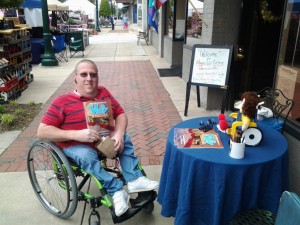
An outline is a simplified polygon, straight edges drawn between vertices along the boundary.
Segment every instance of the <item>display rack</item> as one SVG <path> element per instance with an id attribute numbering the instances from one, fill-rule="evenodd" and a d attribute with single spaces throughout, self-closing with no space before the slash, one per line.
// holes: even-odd
<path id="1" fill-rule="evenodd" d="M 14 100 L 20 96 L 22 91 L 24 91 L 33 80 L 33 75 L 31 74 L 32 68 L 31 62 L 32 60 L 30 39 L 30 35 L 28 29 L 30 29 L 29 25 L 23 24 L 16 24 L 12 27 L 10 26 L 11 29 L 6 29 L 0 30 L 0 102 L 6 102 L 10 100 Z"/>

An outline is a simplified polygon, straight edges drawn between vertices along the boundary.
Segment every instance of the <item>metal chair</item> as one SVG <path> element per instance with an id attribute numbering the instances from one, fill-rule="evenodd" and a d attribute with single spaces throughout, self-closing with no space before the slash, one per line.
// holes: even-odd
<path id="1" fill-rule="evenodd" d="M 284 129 L 286 122 L 287 119 L 294 105 L 294 101 L 293 100 L 286 97 L 281 90 L 277 89 L 274 89 L 267 87 L 257 92 L 257 94 L 265 104 L 262 105 L 272 110 L 273 116 L 268 118 L 263 118 L 260 122 L 271 126 L 275 129 L 282 133 Z"/>
<path id="2" fill-rule="evenodd" d="M 148 45 L 148 43 L 149 39 L 148 41 L 149 36 L 148 38 L 149 33 L 147 29 L 147 32 L 145 32 L 139 31 L 138 35 L 137 36 L 137 45 L 139 45 L 140 41 L 140 39 L 144 39 L 147 45 Z"/>
<path id="3" fill-rule="evenodd" d="M 64 61 L 68 62 L 67 50 L 66 49 L 67 46 L 65 40 L 65 34 L 61 34 L 63 35 L 53 35 L 52 38 L 53 49 L 55 54 L 56 59 L 59 61 L 66 60 Z"/>
<path id="4" fill-rule="evenodd" d="M 300 197 L 296 194 L 291 192 L 285 191 L 282 195 L 280 200 L 279 207 L 276 215 L 268 210 L 260 209 L 251 209 L 245 210 L 240 212 L 231 219 L 230 225 L 298 225 L 300 220 Z"/>

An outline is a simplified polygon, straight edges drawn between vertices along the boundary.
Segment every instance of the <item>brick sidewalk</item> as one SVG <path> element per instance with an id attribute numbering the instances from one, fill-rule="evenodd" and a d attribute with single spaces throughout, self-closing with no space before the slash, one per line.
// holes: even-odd
<path id="1" fill-rule="evenodd" d="M 126 61 L 122 62 L 101 62 L 97 63 L 99 71 L 100 80 L 100 84 L 106 86 L 111 93 L 116 97 L 125 110 L 128 117 L 129 123 L 127 130 L 131 136 L 136 149 L 135 153 L 139 158 L 142 165 L 157 165 L 162 164 L 167 136 L 171 127 L 177 123 L 181 122 L 181 118 L 174 105 L 158 76 L 150 61 Z M 32 122 L 3 153 L 0 157 L 0 172 L 18 172 L 27 170 L 26 160 L 27 154 L 31 144 L 36 140 L 36 132 L 42 116 L 54 97 L 66 91 L 73 91 L 73 79 L 71 74 L 44 106 L 42 110 Z"/>

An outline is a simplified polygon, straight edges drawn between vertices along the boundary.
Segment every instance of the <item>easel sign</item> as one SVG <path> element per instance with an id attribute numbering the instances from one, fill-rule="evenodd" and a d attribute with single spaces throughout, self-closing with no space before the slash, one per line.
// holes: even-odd
<path id="1" fill-rule="evenodd" d="M 197 89 L 197 99 L 198 107 L 200 107 L 200 93 L 199 86 L 203 86 L 215 88 L 220 88 L 225 90 L 225 91 L 222 103 L 222 111 L 223 113 L 225 108 L 227 97 L 226 98 L 227 93 L 228 83 L 231 63 L 232 51 L 233 47 L 226 45 L 194 45 L 193 47 L 192 60 L 190 70 L 189 80 L 187 84 L 186 95 L 186 100 L 184 116 L 187 116 L 191 85 L 196 85 Z"/>

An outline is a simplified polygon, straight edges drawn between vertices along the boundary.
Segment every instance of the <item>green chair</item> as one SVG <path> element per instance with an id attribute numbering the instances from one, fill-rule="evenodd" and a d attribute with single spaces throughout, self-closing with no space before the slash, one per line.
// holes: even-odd
<path id="1" fill-rule="evenodd" d="M 83 32 L 70 32 L 68 35 L 68 39 L 70 55 L 70 58 L 74 57 L 76 55 L 80 55 L 78 56 L 84 57 L 84 52 L 85 48 L 83 38 Z"/>
<path id="2" fill-rule="evenodd" d="M 300 217 L 300 199 L 297 194 L 292 192 L 284 191 L 281 197 L 280 201 L 279 208 L 276 215 L 271 212 L 267 210 L 261 209 L 251 209 L 245 210 L 240 212 L 231 219 L 230 225 L 299 225 Z"/>

